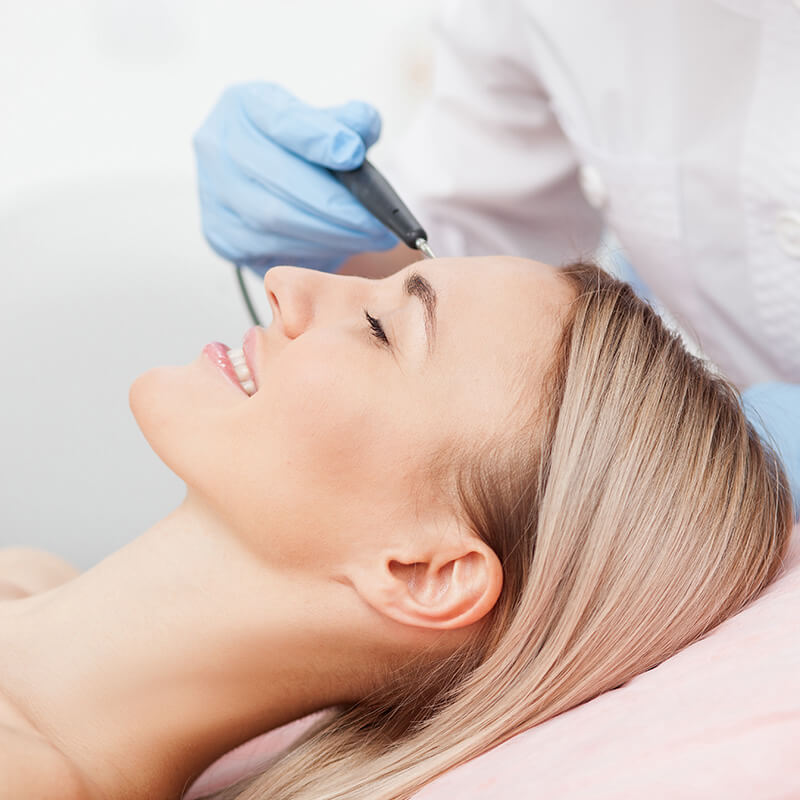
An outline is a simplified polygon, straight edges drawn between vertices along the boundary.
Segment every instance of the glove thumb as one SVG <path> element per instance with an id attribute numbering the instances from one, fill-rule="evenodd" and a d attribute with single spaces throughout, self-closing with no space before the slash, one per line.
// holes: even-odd
<path id="1" fill-rule="evenodd" d="M 368 150 L 379 138 L 383 126 L 379 112 L 371 105 L 363 101 L 353 100 L 341 105 L 330 107 L 326 109 L 337 121 L 358 133 Z"/>

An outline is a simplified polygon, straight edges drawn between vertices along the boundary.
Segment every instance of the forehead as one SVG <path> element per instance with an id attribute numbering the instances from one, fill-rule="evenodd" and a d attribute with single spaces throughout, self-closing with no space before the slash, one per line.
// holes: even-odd
<path id="1" fill-rule="evenodd" d="M 444 258 L 426 262 L 418 262 L 411 266 L 429 279 L 437 294 L 437 323 L 436 348 L 431 361 L 437 375 L 446 381 L 453 403 L 492 427 L 490 421 L 497 422 L 513 409 L 523 388 L 533 404 L 538 400 L 531 391 L 538 375 L 543 375 L 551 362 L 556 342 L 562 330 L 562 312 L 573 297 L 572 291 L 554 267 L 527 259 L 508 257 L 483 257 L 479 258 Z"/>
<path id="2" fill-rule="evenodd" d="M 437 292 L 439 325 L 446 340 L 448 331 L 457 332 L 459 336 L 490 341 L 496 347 L 501 339 L 505 350 L 515 349 L 514 345 L 527 349 L 555 338 L 560 331 L 560 312 L 572 299 L 572 292 L 555 267 L 528 259 L 499 256 L 474 258 L 444 258 L 429 262 L 419 262 L 413 266 L 428 277 Z"/>

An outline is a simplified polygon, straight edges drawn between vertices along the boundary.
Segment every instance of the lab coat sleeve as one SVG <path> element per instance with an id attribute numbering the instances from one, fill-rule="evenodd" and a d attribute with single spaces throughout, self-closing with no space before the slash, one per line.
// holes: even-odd
<path id="1" fill-rule="evenodd" d="M 756 384 L 747 389 L 743 394 L 744 407 L 748 417 L 756 429 L 765 441 L 774 447 L 786 468 L 793 495 L 796 516 L 800 507 L 800 384 L 770 382 Z"/>
<path id="2" fill-rule="evenodd" d="M 512 0 L 460 0 L 442 3 L 433 29 L 436 37 L 432 94 L 409 129 L 380 165 L 422 223 L 437 256 L 505 254 L 524 256 L 555 264 L 593 253 L 603 228 L 600 214 L 586 202 L 578 184 L 576 155 L 559 127 L 548 97 L 536 75 L 532 28 L 523 3 Z"/>

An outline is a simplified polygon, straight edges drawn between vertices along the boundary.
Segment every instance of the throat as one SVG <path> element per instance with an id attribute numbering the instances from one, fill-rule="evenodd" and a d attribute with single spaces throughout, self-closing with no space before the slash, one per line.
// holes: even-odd
<path id="1" fill-rule="evenodd" d="M 49 741 L 36 724 L 23 697 L 12 689 L 15 685 L 11 680 L 11 675 L 17 672 L 12 668 L 21 660 L 22 650 L 18 645 L 23 641 L 18 612 L 41 605 L 41 598 L 49 593 L 3 601 L 0 605 L 0 671 L 0 729 L 6 732 L 20 735 L 28 740 L 36 740 L 49 743 Z"/>
<path id="2" fill-rule="evenodd" d="M 0 678 L 0 728 L 4 733 L 15 734 L 25 738 L 47 742 L 46 738 L 31 721 L 20 709 L 17 704 L 12 702 L 8 697 Z"/>

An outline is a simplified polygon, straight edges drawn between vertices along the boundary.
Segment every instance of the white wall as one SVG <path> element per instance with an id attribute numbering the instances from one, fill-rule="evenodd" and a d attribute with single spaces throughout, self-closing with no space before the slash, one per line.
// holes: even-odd
<path id="1" fill-rule="evenodd" d="M 384 115 L 384 144 L 399 136 L 428 88 L 433 0 L 406 0 L 403 5 L 353 0 L 252 0 L 29 0 L 1 0 L 0 11 L 0 251 L 3 281 L 0 298 L 0 544 L 46 547 L 84 570 L 138 535 L 182 501 L 183 485 L 151 452 L 128 408 L 128 388 L 137 375 L 155 365 L 189 363 L 209 340 L 238 341 L 251 323 L 239 295 L 231 267 L 213 254 L 200 235 L 191 136 L 227 83 L 259 79 L 280 82 L 311 103 L 332 104 L 356 97 L 374 103 Z M 259 280 L 248 280 L 263 317 L 268 318 Z M 381 143 L 372 155 L 380 164 Z"/>

